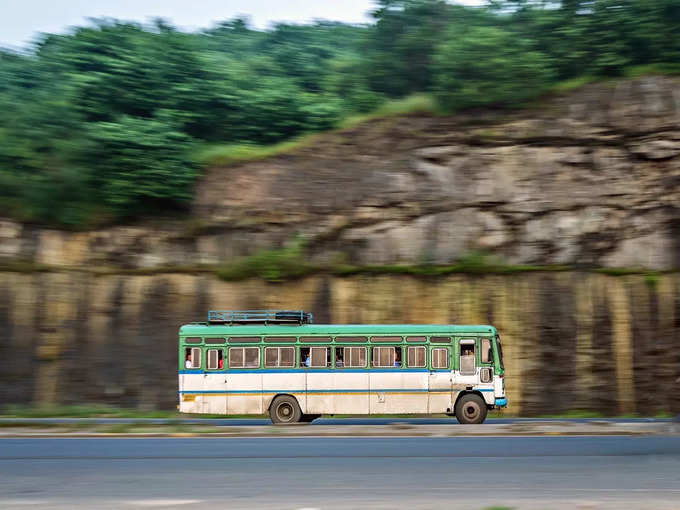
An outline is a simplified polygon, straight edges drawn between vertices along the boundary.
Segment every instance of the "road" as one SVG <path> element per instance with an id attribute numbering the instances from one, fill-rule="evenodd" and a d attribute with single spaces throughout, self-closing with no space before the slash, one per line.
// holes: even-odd
<path id="1" fill-rule="evenodd" d="M 482 509 L 497 505 L 521 510 L 591 508 L 679 509 L 680 505 L 680 437 L 585 437 L 349 438 L 291 438 L 19 439 L 0 439 L 0 509 L 52 508 L 56 509 L 161 508 L 244 508 L 289 509 L 312 508 L 453 508 Z"/>
<path id="2" fill-rule="evenodd" d="M 213 426 L 248 426 L 271 425 L 271 420 L 260 418 L 228 418 L 220 419 L 192 418 L 187 416 L 179 419 L 153 418 L 5 418 L 0 418 L 0 424 L 27 423 L 39 425 L 60 424 L 123 424 L 127 423 L 154 424 L 179 423 L 184 424 L 199 424 Z M 322 417 L 313 421 L 312 425 L 317 426 L 332 425 L 386 425 L 396 423 L 405 423 L 411 425 L 450 425 L 458 423 L 455 418 L 419 417 L 393 417 L 381 418 L 367 417 L 345 418 Z M 625 423 L 666 423 L 674 420 L 669 418 L 523 418 L 489 418 L 484 423 L 491 424 L 538 423 L 554 422 L 556 421 L 576 424 L 598 422 Z"/>

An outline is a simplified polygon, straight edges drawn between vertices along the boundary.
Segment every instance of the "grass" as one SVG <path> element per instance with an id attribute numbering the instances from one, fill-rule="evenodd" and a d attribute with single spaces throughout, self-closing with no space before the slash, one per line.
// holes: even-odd
<path id="1" fill-rule="evenodd" d="M 299 242 L 288 247 L 277 250 L 264 250 L 247 257 L 239 258 L 217 269 L 216 273 L 219 278 L 226 281 L 235 281 L 258 277 L 271 282 L 278 282 L 303 277 L 313 273 L 326 272 L 337 276 L 401 274 L 417 276 L 440 276 L 452 274 L 510 274 L 530 272 L 563 271 L 569 270 L 569 266 L 551 265 L 544 266 L 528 265 L 512 265 L 506 264 L 490 255 L 474 252 L 463 257 L 453 264 L 443 265 L 425 264 L 415 265 L 403 264 L 358 266 L 342 263 L 323 265 L 313 265 L 305 259 L 303 251 L 304 245 Z"/>
<path id="2" fill-rule="evenodd" d="M 245 415 L 236 415 L 230 416 L 205 414 L 195 415 L 188 415 L 168 410 L 143 410 L 100 405 L 80 405 L 46 406 L 7 405 L 0 409 L 0 418 L 125 418 L 129 419 L 148 418 L 175 420 L 190 418 L 203 418 L 207 419 L 216 418 L 245 418 Z M 254 416 L 246 416 L 251 418 Z"/>
<path id="3" fill-rule="evenodd" d="M 631 66 L 623 70 L 621 76 L 614 76 L 610 77 L 606 76 L 586 75 L 565 80 L 555 83 L 550 87 L 549 92 L 555 92 L 559 93 L 568 92 L 579 88 L 594 82 L 608 82 L 617 81 L 623 79 L 633 79 L 653 75 L 680 75 L 680 64 L 676 63 L 654 63 L 645 65 Z"/>
<path id="4" fill-rule="evenodd" d="M 207 145 L 198 150 L 195 157 L 198 162 L 205 166 L 228 166 L 241 163 L 260 160 L 291 152 L 309 145 L 317 140 L 320 134 L 309 134 L 272 145 L 242 144 L 213 144 Z"/>
<path id="5" fill-rule="evenodd" d="M 304 256 L 304 242 L 299 240 L 282 249 L 263 250 L 247 257 L 239 258 L 217 269 L 216 273 L 219 278 L 226 281 L 235 281 L 257 277 L 270 282 L 279 282 L 284 280 L 303 277 L 319 269 L 307 262 Z"/>
<path id="6" fill-rule="evenodd" d="M 509 274 L 530 272 L 557 271 L 563 271 L 571 269 L 567 266 L 553 265 L 540 266 L 536 265 L 511 265 L 506 263 L 490 254 L 479 252 L 472 252 L 462 257 L 454 264 L 442 265 L 427 264 L 415 265 L 385 265 L 363 266 L 341 265 L 330 269 L 335 275 L 346 276 L 356 274 L 406 274 L 420 276 L 438 276 L 452 274 Z"/>
<path id="7" fill-rule="evenodd" d="M 676 63 L 654 63 L 645 65 L 631 66 L 624 70 L 623 76 L 627 78 L 638 78 L 644 76 L 659 74 L 664 75 L 680 75 L 680 64 Z"/>
<path id="8" fill-rule="evenodd" d="M 197 150 L 194 156 L 199 163 L 205 166 L 227 166 L 264 159 L 289 153 L 306 147 L 319 140 L 322 133 L 310 133 L 285 141 L 271 145 L 261 145 L 244 143 L 238 144 L 212 144 L 206 145 Z M 434 98 L 431 94 L 415 94 L 401 99 L 387 101 L 372 112 L 365 114 L 348 116 L 339 123 L 336 130 L 345 130 L 372 120 L 410 114 L 425 113 L 434 114 L 440 111 Z"/>
<path id="9" fill-rule="evenodd" d="M 440 114 L 443 112 L 432 94 L 420 93 L 418 94 L 413 94 L 401 99 L 391 100 L 385 102 L 372 112 L 364 114 L 352 115 L 340 122 L 339 127 L 341 130 L 350 129 L 358 125 L 372 120 L 403 115 L 426 114 Z"/>
<path id="10" fill-rule="evenodd" d="M 555 92 L 562 93 L 574 90 L 596 81 L 600 81 L 603 79 L 600 77 L 586 75 L 561 81 L 556 83 L 550 87 L 549 92 Z"/>

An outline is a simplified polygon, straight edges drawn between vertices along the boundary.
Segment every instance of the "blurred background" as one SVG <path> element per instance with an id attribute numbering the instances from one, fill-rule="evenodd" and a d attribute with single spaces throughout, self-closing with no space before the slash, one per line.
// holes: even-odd
<path id="1" fill-rule="evenodd" d="M 384 0 L 360 3 L 317 2 L 326 12 L 293 4 L 264 16 L 265 1 L 244 6 L 244 16 L 173 12 L 172 3 L 130 11 L 102 7 L 96 15 L 116 16 L 84 20 L 80 12 L 56 27 L 57 12 L 35 8 L 29 17 L 18 4 L 5 7 L 0 69 L 0 407 L 106 406 L 172 410 L 176 404 L 176 332 L 182 323 L 204 319 L 208 309 L 303 309 L 313 312 L 317 323 L 492 323 L 500 330 L 506 355 L 509 413 L 530 416 L 550 414 L 663 415 L 680 412 L 680 75 L 680 4 L 675 0 L 497 0 L 464 4 L 432 0 Z"/>

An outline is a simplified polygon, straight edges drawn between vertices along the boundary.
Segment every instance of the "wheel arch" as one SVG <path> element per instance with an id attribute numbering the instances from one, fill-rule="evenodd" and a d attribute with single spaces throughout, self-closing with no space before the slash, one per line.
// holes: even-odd
<path id="1" fill-rule="evenodd" d="M 268 398 L 268 402 L 265 402 L 266 405 L 264 407 L 268 413 L 270 412 L 273 402 L 279 397 L 283 396 L 287 396 L 295 399 L 297 403 L 303 414 L 304 414 L 306 410 L 305 407 L 307 407 L 302 405 L 305 403 L 294 394 L 281 392 L 274 395 L 270 397 L 265 397 Z"/>
<path id="2" fill-rule="evenodd" d="M 463 390 L 458 393 L 455 403 L 454 403 L 452 412 L 455 413 L 457 407 L 459 402 L 463 396 L 471 394 L 477 395 L 485 404 L 488 409 L 490 406 L 486 401 L 481 391 L 477 390 Z"/>

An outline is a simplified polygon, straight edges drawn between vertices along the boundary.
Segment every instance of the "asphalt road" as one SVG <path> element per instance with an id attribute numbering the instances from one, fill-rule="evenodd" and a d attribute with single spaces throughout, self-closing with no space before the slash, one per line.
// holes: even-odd
<path id="1" fill-rule="evenodd" d="M 281 509 L 320 508 L 450 508 L 483 509 L 494 505 L 525 509 L 621 508 L 632 509 L 676 509 L 680 507 L 680 437 L 606 437 L 314 438 L 30 439 L 0 439 L 0 509 L 53 508 L 272 508 Z"/>
<path id="2" fill-rule="evenodd" d="M 271 425 L 271 420 L 259 418 L 234 418 L 212 419 L 183 417 L 179 419 L 147 418 L 0 418 L 0 424 L 24 423 L 45 424 L 123 424 L 128 423 L 165 424 L 170 423 L 199 424 L 214 426 L 248 426 Z M 386 425 L 396 423 L 406 423 L 412 425 L 448 425 L 457 423 L 456 418 L 416 417 L 400 417 L 378 418 L 370 417 L 344 418 L 322 417 L 311 423 L 316 426 L 331 425 Z M 599 418 L 595 419 L 587 418 L 489 418 L 484 423 L 495 424 L 530 423 L 532 422 L 541 423 L 558 421 L 572 423 L 609 422 L 616 423 L 661 423 L 674 421 L 670 418 Z M 680 422 L 680 417 L 675 420 Z"/>

